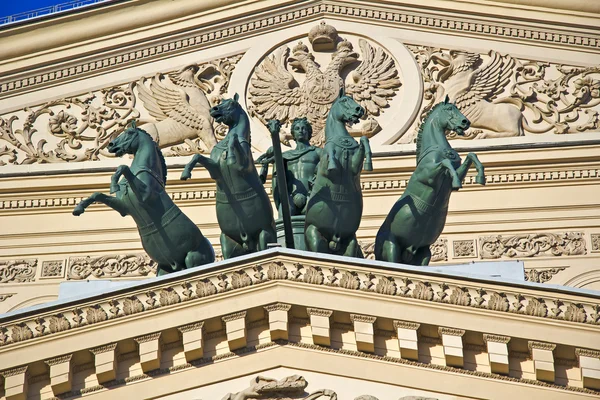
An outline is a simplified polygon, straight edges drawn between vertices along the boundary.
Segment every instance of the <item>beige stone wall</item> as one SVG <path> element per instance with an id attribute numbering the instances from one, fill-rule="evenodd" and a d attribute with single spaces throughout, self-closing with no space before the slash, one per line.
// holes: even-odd
<path id="1" fill-rule="evenodd" d="M 153 266 L 143 254 L 134 223 L 103 206 L 93 206 L 79 219 L 69 215 L 75 203 L 95 191 L 107 191 L 110 174 L 123 161 L 108 158 L 102 146 L 134 117 L 148 124 L 160 122 L 147 110 L 139 85 L 164 84 L 165 76 L 189 67 L 206 71 L 199 86 L 211 104 L 238 91 L 244 104 L 252 107 L 251 76 L 283 44 L 292 52 L 299 39 L 309 46 L 309 31 L 324 20 L 355 47 L 362 61 L 361 38 L 393 59 L 400 85 L 374 119 L 381 129 L 372 136 L 375 172 L 362 174 L 365 211 L 358 235 L 367 253 L 381 223 L 394 201 L 401 195 L 414 166 L 414 134 L 419 117 L 441 93 L 452 93 L 452 82 L 439 75 L 453 51 L 465 51 L 482 61 L 473 71 L 483 72 L 488 64 L 498 65 L 510 77 L 487 103 L 517 101 L 531 130 L 524 129 L 524 136 L 506 137 L 499 124 L 482 127 L 483 138 L 474 133 L 469 140 L 451 140 L 462 156 L 474 150 L 486 166 L 488 185 L 480 188 L 469 175 L 462 190 L 452 195 L 446 228 L 435 248 L 434 265 L 489 260 L 524 260 L 529 280 L 600 290 L 598 263 L 600 248 L 598 125 L 598 96 L 594 84 L 600 79 L 596 8 L 585 2 L 560 2 L 546 3 L 519 1 L 427 2 L 386 2 L 375 7 L 370 2 L 272 1 L 178 1 L 174 3 L 151 1 L 112 4 L 100 9 L 10 28 L 0 31 L 0 118 L 0 193 L 0 312 L 55 299 L 60 281 L 83 279 L 142 279 L 153 274 Z M 170 174 L 167 190 L 217 248 L 219 231 L 214 212 L 214 186 L 205 171 L 196 170 L 192 181 L 179 182 L 181 168 L 194 150 L 207 151 L 199 139 L 190 143 L 165 147 Z M 259 112 L 252 118 L 253 142 L 257 155 L 268 147 L 268 137 Z M 547 109 L 557 88 L 565 92 L 554 100 L 561 111 L 536 125 L 534 114 Z M 323 67 L 330 62 L 330 53 L 309 49 Z M 305 74 L 288 69 L 300 86 L 306 83 Z M 515 95 L 531 89 L 537 94 L 536 100 Z M 71 136 L 81 147 L 64 145 Z M 44 152 L 36 150 L 42 139 L 47 141 Z M 348 86 L 353 83 L 349 70 L 344 72 Z M 578 120 L 563 125 L 576 111 Z M 366 123 L 357 134 L 371 133 Z M 215 136 L 223 135 L 218 126 L 212 126 Z M 88 118 L 96 111 L 99 121 Z"/>

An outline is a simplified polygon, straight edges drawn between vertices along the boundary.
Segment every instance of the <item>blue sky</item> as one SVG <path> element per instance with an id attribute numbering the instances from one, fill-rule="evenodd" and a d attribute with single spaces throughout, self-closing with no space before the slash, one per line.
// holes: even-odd
<path id="1" fill-rule="evenodd" d="M 3 17 L 23 12 L 31 11 L 37 9 L 46 7 L 67 2 L 70 0 L 0 0 L 0 17 Z"/>

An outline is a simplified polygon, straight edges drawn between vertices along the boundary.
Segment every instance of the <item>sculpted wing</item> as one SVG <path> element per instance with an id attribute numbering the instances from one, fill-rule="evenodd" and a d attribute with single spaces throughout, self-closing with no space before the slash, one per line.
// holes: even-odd
<path id="1" fill-rule="evenodd" d="M 139 94 L 139 98 L 143 101 L 144 106 L 153 117 L 159 121 L 170 118 L 190 128 L 199 130 L 203 129 L 206 119 L 210 118 L 207 110 L 201 109 L 197 109 L 190 105 L 188 94 L 181 88 L 173 84 L 169 85 L 157 75 L 151 81 L 148 89 L 145 85 L 143 81 L 139 81 L 137 86 Z"/>
<path id="2" fill-rule="evenodd" d="M 489 54 L 490 58 L 487 64 L 475 71 L 475 75 L 472 79 L 472 85 L 465 92 L 458 95 L 455 102 L 457 106 L 469 120 L 476 112 L 476 106 L 478 102 L 484 100 L 491 101 L 503 91 L 510 81 L 515 63 L 515 60 L 511 56 L 502 57 L 498 52 L 491 50 Z"/>
<path id="3" fill-rule="evenodd" d="M 396 90 L 402 85 L 398 77 L 398 72 L 393 58 L 380 47 L 374 49 L 366 40 L 360 39 L 359 44 L 363 61 L 351 75 L 353 82 L 346 85 L 346 94 L 352 97 L 366 109 L 367 114 L 377 116 L 382 108 L 386 107 L 390 98 L 394 96 Z"/>
<path id="4" fill-rule="evenodd" d="M 255 111 L 267 121 L 273 119 L 277 119 L 284 123 L 292 120 L 305 114 L 303 104 L 303 94 L 292 74 L 286 68 L 286 61 L 289 55 L 289 48 L 286 46 L 280 46 L 272 56 L 265 58 L 256 70 L 254 76 L 251 80 L 250 93 L 252 101 L 255 107 Z"/>

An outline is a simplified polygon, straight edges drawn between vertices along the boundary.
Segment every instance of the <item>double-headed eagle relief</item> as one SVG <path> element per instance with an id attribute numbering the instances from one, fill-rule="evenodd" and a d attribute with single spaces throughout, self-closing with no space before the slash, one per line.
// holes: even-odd
<path id="1" fill-rule="evenodd" d="M 292 50 L 286 45 L 280 47 L 257 67 L 252 77 L 249 92 L 249 100 L 252 104 L 250 113 L 263 121 L 278 119 L 284 124 L 290 124 L 296 117 L 306 117 L 311 124 L 314 132 L 311 144 L 320 145 L 324 142 L 324 128 L 327 115 L 341 88 L 345 86 L 345 92 L 366 109 L 364 120 L 353 133 L 358 136 L 362 135 L 373 136 L 380 128 L 374 117 L 379 116 L 387 106 L 401 85 L 395 61 L 382 47 L 372 45 L 365 39 L 358 39 L 361 55 L 355 52 L 351 42 L 340 37 L 334 27 L 322 22 L 309 32 L 308 39 L 314 51 L 322 53 L 331 53 L 331 59 L 328 65 L 321 66 L 307 45 L 300 41 Z"/>

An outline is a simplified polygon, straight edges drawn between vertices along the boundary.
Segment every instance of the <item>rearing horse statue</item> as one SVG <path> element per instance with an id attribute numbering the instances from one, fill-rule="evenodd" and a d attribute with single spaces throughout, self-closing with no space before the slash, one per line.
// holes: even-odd
<path id="1" fill-rule="evenodd" d="M 167 169 L 164 158 L 160 150 L 149 134 L 134 124 L 109 143 L 108 150 L 119 158 L 125 154 L 133 154 L 134 158 L 130 167 L 123 165 L 119 166 L 112 177 L 110 189 L 111 193 L 117 193 L 115 197 L 98 192 L 83 200 L 74 208 L 73 214 L 78 217 L 94 202 L 103 203 L 117 211 L 123 216 L 131 215 L 137 224 L 143 247 L 148 254 L 158 265 L 157 275 L 160 275 L 214 262 L 214 252 L 210 243 L 202 234 L 198 228 L 173 202 L 165 190 Z"/>
<path id="2" fill-rule="evenodd" d="M 364 109 L 351 98 L 345 95 L 342 87 L 338 98 L 334 101 L 326 120 L 325 133 L 326 141 L 323 154 L 318 165 L 315 179 L 307 207 L 305 229 L 306 248 L 311 251 L 349 256 L 363 258 L 362 252 L 356 238 L 356 233 L 362 216 L 363 204 L 360 183 L 360 175 L 362 170 L 372 170 L 370 146 L 367 137 L 361 137 L 360 144 L 353 139 L 346 129 L 346 124 L 357 123 L 364 113 Z"/>
<path id="3" fill-rule="evenodd" d="M 446 97 L 445 101 L 436 105 L 425 117 L 420 127 L 417 139 L 417 166 L 402 196 L 394 205 L 377 234 L 375 245 L 375 258 L 379 260 L 416 265 L 428 265 L 431 258 L 430 245 L 434 243 L 440 235 L 445 225 L 451 191 L 460 189 L 469 168 L 474 164 L 477 171 L 476 183 L 485 184 L 484 167 L 474 153 L 469 153 L 462 165 L 460 156 L 449 144 L 445 132 L 451 129 L 461 136 L 470 125 L 466 117 Z"/>
<path id="4" fill-rule="evenodd" d="M 189 179 L 194 166 L 198 163 L 205 167 L 217 184 L 216 205 L 216 213 L 221 232 L 220 240 L 223 257 L 227 259 L 248 253 L 266 249 L 268 244 L 276 241 L 275 228 L 270 200 L 260 180 L 254 164 L 250 144 L 250 129 L 249 118 L 238 102 L 237 92 L 232 99 L 226 99 L 210 110 L 210 115 L 218 122 L 226 124 L 229 128 L 228 135 L 211 150 L 210 158 L 197 154 L 193 158 L 186 166 L 181 176 L 182 180 Z"/>

